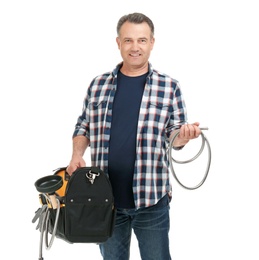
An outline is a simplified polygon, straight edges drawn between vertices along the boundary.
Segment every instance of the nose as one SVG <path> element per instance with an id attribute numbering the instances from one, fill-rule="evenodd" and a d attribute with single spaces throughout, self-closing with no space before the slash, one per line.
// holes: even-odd
<path id="1" fill-rule="evenodd" d="M 134 51 L 139 51 L 139 45 L 138 41 L 133 41 L 132 44 L 131 48 L 133 52 Z"/>

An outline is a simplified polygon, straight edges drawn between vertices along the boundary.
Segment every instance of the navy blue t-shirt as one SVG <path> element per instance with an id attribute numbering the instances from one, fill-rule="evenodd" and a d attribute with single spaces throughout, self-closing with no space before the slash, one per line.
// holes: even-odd
<path id="1" fill-rule="evenodd" d="M 135 208 L 132 186 L 136 151 L 136 137 L 139 112 L 141 102 L 147 74 L 135 77 L 131 77 L 124 75 L 119 71 L 117 82 L 117 88 L 113 105 L 110 140 L 109 147 L 108 167 L 108 171 L 113 190 L 115 201 L 115 206 L 118 208 Z"/>

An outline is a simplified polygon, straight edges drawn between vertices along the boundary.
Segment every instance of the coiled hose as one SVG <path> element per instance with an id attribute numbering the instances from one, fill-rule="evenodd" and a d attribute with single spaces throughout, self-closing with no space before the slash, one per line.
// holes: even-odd
<path id="1" fill-rule="evenodd" d="M 207 178 L 209 172 L 211 161 L 211 149 L 210 144 L 208 140 L 205 135 L 204 136 L 203 130 L 207 130 L 209 129 L 205 127 L 203 128 L 199 128 L 202 130 L 201 133 L 202 143 L 200 148 L 198 152 L 195 156 L 188 160 L 182 161 L 177 160 L 172 157 L 173 141 L 174 143 L 175 138 L 179 135 L 180 131 L 181 130 L 177 130 L 171 139 L 168 148 L 168 155 L 170 167 L 171 172 L 178 183 L 184 188 L 189 190 L 193 190 L 198 188 L 201 187 Z M 205 145 L 206 144 L 208 151 L 208 158 L 207 165 L 204 176 L 203 177 L 200 183 L 199 182 L 196 186 L 190 187 L 189 187 L 181 183 L 175 172 L 173 165 L 173 163 L 184 164 L 189 163 L 195 160 L 200 156 L 204 149 Z"/>

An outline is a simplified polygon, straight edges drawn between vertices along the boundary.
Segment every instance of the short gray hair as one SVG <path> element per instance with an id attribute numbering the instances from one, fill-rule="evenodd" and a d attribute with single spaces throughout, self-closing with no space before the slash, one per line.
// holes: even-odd
<path id="1" fill-rule="evenodd" d="M 130 14 L 129 14 L 122 16 L 119 20 L 117 24 L 117 34 L 119 37 L 119 33 L 122 26 L 125 22 L 135 23 L 136 24 L 140 24 L 144 22 L 146 22 L 150 28 L 151 30 L 152 38 L 154 35 L 154 25 L 151 19 L 145 15 L 141 13 L 132 13 Z"/>

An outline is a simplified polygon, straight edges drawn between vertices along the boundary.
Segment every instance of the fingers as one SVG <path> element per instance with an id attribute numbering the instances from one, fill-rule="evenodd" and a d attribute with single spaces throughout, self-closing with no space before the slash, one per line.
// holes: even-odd
<path id="1" fill-rule="evenodd" d="M 76 166 L 70 164 L 66 169 L 66 171 L 71 177 L 72 173 L 78 168 Z"/>
<path id="2" fill-rule="evenodd" d="M 69 175 L 71 176 L 76 169 L 80 167 L 85 167 L 86 165 L 85 160 L 84 162 L 83 158 L 75 158 L 77 159 L 72 159 L 66 170 Z"/>
<path id="3" fill-rule="evenodd" d="M 191 124 L 196 126 L 199 127 L 200 123 L 199 122 L 194 122 L 196 123 Z"/>
<path id="4" fill-rule="evenodd" d="M 188 124 L 184 125 L 180 128 L 180 132 L 179 134 L 180 138 L 187 140 L 193 139 L 198 137 L 201 133 L 201 131 L 199 127 L 199 123 L 197 122 L 196 122 L 192 124 Z"/>

